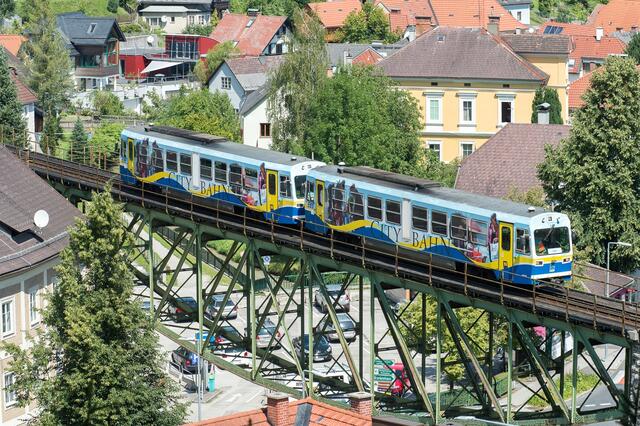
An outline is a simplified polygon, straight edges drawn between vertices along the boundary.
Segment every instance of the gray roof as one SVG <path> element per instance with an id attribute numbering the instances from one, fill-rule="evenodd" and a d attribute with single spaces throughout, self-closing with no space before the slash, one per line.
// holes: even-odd
<path id="1" fill-rule="evenodd" d="M 500 2 L 503 6 L 522 5 L 530 5 L 532 2 L 532 0 L 500 0 Z"/>
<path id="2" fill-rule="evenodd" d="M 264 99 L 265 99 L 268 94 L 270 86 L 268 82 L 263 85 L 249 94 L 246 98 L 241 107 L 239 111 L 239 115 L 243 115 L 249 112 Z"/>
<path id="3" fill-rule="evenodd" d="M 547 54 L 564 55 L 568 56 L 571 50 L 571 39 L 569 36 L 561 35 L 535 34 L 528 34 L 504 34 L 500 36 L 517 54 Z"/>
<path id="4" fill-rule="evenodd" d="M 16 272 L 40 263 L 57 255 L 67 244 L 67 228 L 73 224 L 75 217 L 80 215 L 79 211 L 29 168 L 5 147 L 0 146 L 0 162 L 3 172 L 0 176 L 0 276 Z M 48 225 L 42 229 L 37 228 L 33 222 L 34 213 L 42 209 L 48 213 L 50 219 Z"/>
<path id="5" fill-rule="evenodd" d="M 621 31 L 616 31 L 612 33 L 611 32 L 611 36 L 617 38 L 624 43 L 628 45 L 631 40 L 636 33 L 637 32 Z"/>
<path id="6" fill-rule="evenodd" d="M 57 15 L 57 25 L 67 43 L 76 46 L 103 46 L 112 35 L 120 41 L 125 41 L 126 39 L 115 19 L 107 17 L 93 17 L 87 16 L 80 12 L 74 12 Z M 95 27 L 91 30 L 93 24 Z"/>
<path id="7" fill-rule="evenodd" d="M 392 78 L 489 80 L 512 81 L 528 81 L 542 83 L 548 79 L 548 75 L 519 56 L 502 40 L 483 29 L 451 27 L 438 27 L 421 35 L 402 49 L 377 64 L 383 70 L 384 74 Z"/>
<path id="8" fill-rule="evenodd" d="M 269 71 L 279 67 L 285 58 L 284 55 L 275 55 L 273 56 L 249 56 L 230 58 L 224 61 L 223 64 L 227 64 L 245 91 L 252 91 L 257 89 L 264 85 L 267 81 Z M 210 78 L 217 74 L 217 69 Z"/>
<path id="9" fill-rule="evenodd" d="M 159 5 L 198 5 L 211 6 L 213 0 L 138 0 L 139 5 L 154 5 L 152 4 Z"/>
<path id="10" fill-rule="evenodd" d="M 164 48 L 159 46 L 160 37 L 156 35 L 141 35 L 137 36 L 129 36 L 126 41 L 120 43 L 119 50 L 120 54 L 131 55 L 139 55 L 160 53 L 164 52 Z M 153 39 L 151 43 L 147 43 L 150 36 Z"/>
<path id="11" fill-rule="evenodd" d="M 408 43 L 404 38 L 402 41 L 392 44 L 369 44 L 347 43 L 327 43 L 325 46 L 330 66 L 332 67 L 344 65 L 345 52 L 347 52 L 354 58 L 370 48 L 374 50 L 384 57 L 390 56 Z"/>

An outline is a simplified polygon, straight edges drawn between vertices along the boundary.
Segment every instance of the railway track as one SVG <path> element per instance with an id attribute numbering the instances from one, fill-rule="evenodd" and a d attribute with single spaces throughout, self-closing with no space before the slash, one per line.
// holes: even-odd
<path id="1" fill-rule="evenodd" d="M 347 240 L 339 233 L 324 236 L 305 231 L 303 227 L 281 225 L 254 217 L 245 211 L 241 214 L 235 214 L 218 208 L 209 200 L 172 191 L 159 192 L 151 187 L 129 185 L 121 180 L 119 174 L 97 168 L 27 151 L 17 151 L 18 155 L 38 174 L 50 180 L 83 190 L 102 190 L 107 182 L 112 182 L 112 194 L 121 201 L 134 203 L 197 222 L 211 225 L 247 236 L 308 253 L 313 253 L 369 270 L 373 270 L 411 281 L 495 303 L 519 310 L 608 333 L 613 333 L 627 337 L 627 331 L 640 329 L 640 310 L 639 305 L 550 284 L 542 287 L 523 287 L 472 275 L 469 270 L 459 271 L 444 268 L 433 263 L 431 255 L 424 255 L 422 259 L 407 259 L 397 252 L 389 252 L 373 249 L 367 245 Z"/>

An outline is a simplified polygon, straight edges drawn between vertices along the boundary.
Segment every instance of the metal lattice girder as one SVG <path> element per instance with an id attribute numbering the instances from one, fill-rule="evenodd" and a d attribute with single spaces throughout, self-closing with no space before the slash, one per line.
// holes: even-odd
<path id="1" fill-rule="evenodd" d="M 432 405 L 423 383 L 418 374 L 409 350 L 402 336 L 399 328 L 393 317 L 393 313 L 382 287 L 378 281 L 373 281 L 371 286 L 375 287 L 375 296 L 380 303 L 384 317 L 391 332 L 391 335 L 397 347 L 401 359 L 408 373 L 408 377 L 412 386 L 423 406 L 429 413 L 433 420 L 436 416 Z"/>
<path id="2" fill-rule="evenodd" d="M 495 393 L 477 358 L 474 353 L 470 342 L 467 336 L 459 322 L 453 310 L 447 302 L 441 304 L 445 307 L 445 320 L 450 330 L 453 339 L 456 344 L 462 347 L 461 353 L 465 353 L 467 358 L 470 360 L 474 370 L 484 387 L 484 391 L 489 398 L 502 422 L 506 422 L 506 418 Z M 481 397 L 482 392 L 479 390 L 479 397 Z M 456 334 L 460 339 L 455 338 Z M 484 401 L 484 397 L 479 400 Z M 472 383 L 476 383 L 474 379 Z"/>

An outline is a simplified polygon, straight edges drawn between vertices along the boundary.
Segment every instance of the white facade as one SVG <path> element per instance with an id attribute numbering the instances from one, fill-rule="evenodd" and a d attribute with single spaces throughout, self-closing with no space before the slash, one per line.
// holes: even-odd
<path id="1" fill-rule="evenodd" d="M 25 120 L 27 126 L 28 136 L 28 141 L 35 141 L 35 104 L 33 103 L 23 105 L 23 116 Z"/>
<path id="2" fill-rule="evenodd" d="M 150 6 L 138 12 L 140 16 L 152 29 L 159 29 L 169 34 L 181 34 L 188 25 L 206 25 L 210 23 L 211 12 L 193 9 L 188 9 L 183 6 Z"/>
<path id="3" fill-rule="evenodd" d="M 265 97 L 251 109 L 243 114 L 241 118 L 241 124 L 243 136 L 243 144 L 266 149 L 270 149 L 272 141 L 271 132 L 271 124 L 267 116 L 267 97 Z"/>
<path id="4" fill-rule="evenodd" d="M 503 2 L 503 7 L 509 11 L 513 17 L 523 24 L 530 25 L 530 15 L 531 17 L 530 6 L 531 6 L 530 2 L 525 1 L 521 2 Z"/>
<path id="5" fill-rule="evenodd" d="M 246 95 L 246 92 L 231 69 L 225 61 L 216 71 L 209 81 L 209 91 L 213 93 L 217 91 L 225 93 L 229 96 L 231 103 L 236 111 L 239 111 L 241 105 Z"/>

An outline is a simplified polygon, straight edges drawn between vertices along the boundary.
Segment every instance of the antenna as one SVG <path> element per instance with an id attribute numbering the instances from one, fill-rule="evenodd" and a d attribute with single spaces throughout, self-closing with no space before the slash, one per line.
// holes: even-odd
<path id="1" fill-rule="evenodd" d="M 49 221 L 49 217 L 48 213 L 44 210 L 39 210 L 34 213 L 33 221 L 36 226 L 41 229 L 45 228 L 48 225 Z"/>

